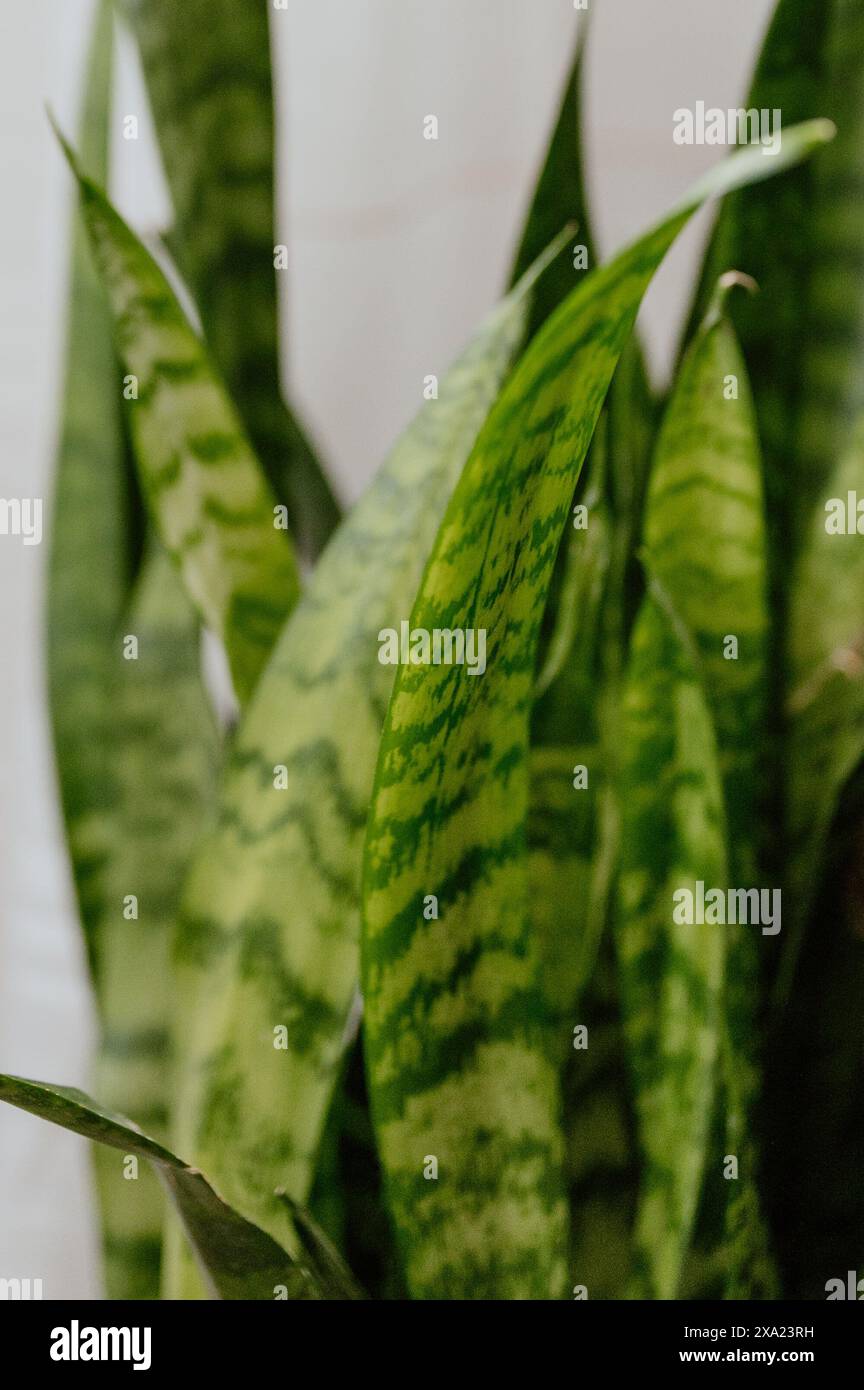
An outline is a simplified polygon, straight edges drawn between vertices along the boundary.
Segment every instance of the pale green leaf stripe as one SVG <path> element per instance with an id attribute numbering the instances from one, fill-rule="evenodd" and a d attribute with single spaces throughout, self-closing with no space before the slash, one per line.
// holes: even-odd
<path id="1" fill-rule="evenodd" d="M 837 508 L 826 509 L 828 502 L 839 502 L 845 515 L 850 492 L 854 500 L 864 497 L 864 418 L 825 488 L 824 504 L 815 510 L 805 545 L 792 578 L 789 630 L 788 771 L 788 871 L 791 924 L 797 941 L 818 890 L 827 837 L 842 788 L 864 756 L 864 537 L 856 532 L 836 534 L 827 529 Z M 794 943 L 785 965 L 784 988 L 789 985 L 798 951 Z"/>
<path id="2" fill-rule="evenodd" d="M 667 249 L 701 200 L 777 170 L 828 138 L 831 131 L 816 123 L 788 136 L 771 171 L 760 154 L 741 152 L 711 173 L 667 220 L 611 263 L 586 278 L 534 339 L 488 419 L 447 510 L 412 615 L 412 628 L 482 628 L 488 635 L 487 672 L 473 677 L 461 666 L 401 667 L 383 734 L 365 856 L 363 990 L 372 1106 L 411 1292 L 424 1297 L 550 1297 L 563 1291 L 565 1222 L 556 1069 L 543 1053 L 543 1010 L 528 914 L 525 848 L 528 728 L 537 638 L 554 561 L 578 474 L 619 356 L 645 289 Z M 427 922 L 421 912 L 426 894 L 439 895 L 441 919 Z M 426 1155 L 439 1158 L 439 1180 L 423 1179 Z"/>
<path id="3" fill-rule="evenodd" d="M 318 554 L 337 523 L 339 511 L 316 459 L 294 416 L 286 410 L 280 394 L 279 340 L 274 252 L 274 124 L 268 16 L 273 7 L 264 0 L 191 0 L 126 0 L 125 7 L 138 42 L 174 208 L 175 229 L 169 240 L 198 307 L 204 333 L 279 501 L 287 503 L 297 544 L 310 558 Z"/>
<path id="4" fill-rule="evenodd" d="M 298 592 L 296 565 L 287 535 L 276 528 L 273 496 L 206 351 L 186 319 L 162 271 L 93 182 L 79 171 L 73 153 L 64 146 L 78 181 L 86 224 L 112 308 L 118 349 L 128 373 L 137 379 L 138 399 L 129 399 L 129 420 L 140 476 L 151 514 L 167 551 L 179 566 L 186 587 L 206 624 L 223 640 L 238 699 L 246 702 Z"/>
<path id="5" fill-rule="evenodd" d="M 636 624 L 623 700 L 621 786 L 623 825 L 616 933 L 625 1028 L 634 1082 L 643 1168 L 635 1230 L 637 1294 L 667 1300 L 676 1296 L 702 1182 L 718 1064 L 727 927 L 709 924 L 675 924 L 673 894 L 682 889 L 695 893 L 697 882 L 724 889 L 727 879 L 722 793 L 712 722 L 691 657 L 655 596 L 647 596 Z"/>
<path id="6" fill-rule="evenodd" d="M 126 470 L 120 407 L 120 369 L 112 347 L 110 314 L 80 219 L 75 212 L 65 389 L 52 512 L 49 569 L 46 598 L 46 653 L 50 709 L 66 831 L 81 917 L 94 981 L 98 973 L 97 926 L 102 904 L 100 877 L 109 848 L 105 811 L 111 797 L 106 715 L 109 653 L 128 594 L 132 564 Z M 110 3 L 106 0 L 98 8 L 85 82 L 81 136 L 83 157 L 102 179 L 106 171 L 112 64 L 113 28 Z"/>
<path id="7" fill-rule="evenodd" d="M 170 1031 L 172 1004 L 171 938 L 183 876 L 215 793 L 218 739 L 200 676 L 199 625 L 175 569 L 164 553 L 153 546 L 142 568 L 123 629 L 138 640 L 137 660 L 125 660 L 120 636 L 115 639 L 110 690 L 113 803 L 109 813 L 112 849 L 103 874 L 104 902 L 100 923 L 101 973 L 100 1034 L 94 1088 L 109 1108 L 122 1108 L 160 1140 L 167 1132 L 171 1090 Z M 106 1282 L 110 1298 L 158 1297 L 163 1200 L 154 1175 L 146 1168 L 133 1183 L 124 1177 L 122 1156 L 100 1147 L 94 1152 L 105 1231 Z M 136 898 L 137 916 L 127 918 L 130 894 Z"/>
<path id="8" fill-rule="evenodd" d="M 178 1210 L 213 1297 L 240 1301 L 274 1299 L 280 1286 L 289 1299 L 307 1300 L 319 1297 L 317 1286 L 309 1272 L 266 1234 L 227 1205 L 199 1170 L 191 1167 L 128 1120 L 103 1108 L 78 1090 L 0 1074 L 0 1100 L 10 1104 L 127 1155 L 143 1158 L 152 1164 Z"/>
<path id="9" fill-rule="evenodd" d="M 219 823 L 197 857 L 186 888 L 181 926 L 181 1028 L 177 1142 L 213 1172 L 237 1206 L 278 1235 L 286 1216 L 271 1194 L 278 1185 L 300 1200 L 307 1193 L 345 1039 L 346 1022 L 358 982 L 359 889 L 362 842 L 380 733 L 394 669 L 378 663 L 378 632 L 406 618 L 447 499 L 523 337 L 531 291 L 544 260 L 495 313 L 440 384 L 439 400 L 427 403 L 321 560 L 282 637 L 239 732 L 225 779 Z M 274 1027 L 287 1028 L 287 1050 L 274 1049 Z"/>

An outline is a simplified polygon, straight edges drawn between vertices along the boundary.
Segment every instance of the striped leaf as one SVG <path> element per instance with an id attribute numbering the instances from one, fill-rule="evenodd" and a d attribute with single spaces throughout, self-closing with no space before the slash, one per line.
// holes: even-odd
<path id="1" fill-rule="evenodd" d="M 711 718 L 689 648 L 656 596 L 648 594 L 634 630 L 623 703 L 621 784 L 623 827 L 616 933 L 625 1027 L 633 1076 L 643 1166 L 636 1230 L 638 1296 L 675 1298 L 701 1188 L 718 1069 L 727 927 L 675 921 L 677 892 L 696 893 L 696 883 L 726 889 L 727 871 L 721 782 Z"/>
<path id="2" fill-rule="evenodd" d="M 446 501 L 523 336 L 530 295 L 542 261 L 486 324 L 440 385 L 439 399 L 428 403 L 323 556 L 278 646 L 237 738 L 225 779 L 219 823 L 196 858 L 185 895 L 181 932 L 182 1020 L 178 1144 L 211 1170 L 237 1205 L 278 1236 L 286 1215 L 271 1195 L 277 1186 L 303 1201 L 310 1186 L 326 1114 L 349 1032 L 345 1032 L 358 984 L 359 891 L 362 842 L 380 733 L 394 671 L 378 661 L 378 632 L 406 618 Z"/>
<path id="3" fill-rule="evenodd" d="M 112 850 L 103 874 L 104 902 L 101 922 L 100 1035 L 94 1087 L 110 1109 L 121 1107 L 158 1139 L 167 1133 L 171 1079 L 169 1034 L 173 988 L 169 951 L 182 880 L 215 791 L 218 740 L 200 678 L 199 626 L 173 565 L 155 545 L 144 563 L 124 625 L 114 642 L 111 696 L 113 796 L 109 812 Z M 105 1233 L 106 1281 L 111 1298 L 158 1297 L 163 1202 L 157 1181 L 146 1168 L 134 1184 L 125 1179 L 122 1160 L 113 1150 L 98 1148 L 95 1154 Z M 137 659 L 124 660 L 124 645 L 133 635 L 137 642 Z"/>
<path id="4" fill-rule="evenodd" d="M 91 180 L 79 170 L 74 154 L 63 144 L 77 178 L 86 225 L 113 312 L 118 349 L 126 367 L 130 428 L 142 485 L 153 520 L 168 553 L 180 568 L 184 584 L 205 622 L 224 642 L 237 695 L 242 704 L 249 697 L 276 637 L 299 592 L 296 566 L 288 539 L 275 527 L 274 498 L 204 347 L 188 323 L 162 271 Z"/>
<path id="5" fill-rule="evenodd" d="M 734 274 L 721 280 L 715 302 L 682 363 L 661 428 L 647 498 L 644 536 L 647 568 L 659 580 L 695 642 L 717 735 L 729 817 L 732 874 L 736 883 L 752 887 L 758 787 L 758 760 L 764 721 L 768 622 L 766 584 L 765 523 L 761 462 L 753 405 L 746 368 L 725 311 L 725 298 L 738 278 Z"/>
<path id="6" fill-rule="evenodd" d="M 121 1152 L 128 1173 L 140 1157 L 150 1162 L 177 1208 L 213 1298 L 236 1300 L 313 1299 L 321 1296 L 311 1273 L 264 1233 L 226 1204 L 199 1170 L 191 1167 L 126 1119 L 103 1108 L 80 1091 L 0 1074 L 0 1099 L 96 1142 Z"/>
<path id="7" fill-rule="evenodd" d="M 104 810 L 111 797 L 111 773 L 107 736 L 110 725 L 108 699 L 110 654 L 130 588 L 133 563 L 130 505 L 121 412 L 121 374 L 111 343 L 111 318 L 81 222 L 76 217 L 73 246 L 65 390 L 56 469 L 46 601 L 47 656 L 50 708 L 66 833 L 93 978 L 98 974 L 97 928 L 102 906 L 101 874 L 110 846 Z M 106 174 L 113 40 L 110 0 L 99 4 L 85 83 L 85 103 L 81 127 L 82 157 L 101 179 Z"/>
<path id="8" fill-rule="evenodd" d="M 537 954 L 529 922 L 526 857 L 529 719 L 538 634 L 561 533 L 592 432 L 645 289 L 668 247 L 703 199 L 769 173 L 764 158 L 747 151 L 722 164 L 656 229 L 579 285 L 532 342 L 491 412 L 449 505 L 411 617 L 411 629 L 483 631 L 488 636 L 487 673 L 470 675 L 464 665 L 403 666 L 396 681 L 383 734 L 365 855 L 363 992 L 372 1106 L 411 1292 L 421 1297 L 544 1297 L 563 1289 L 564 1204 L 557 1071 L 545 1053 Z M 788 135 L 780 160 L 795 159 L 828 136 L 822 124 Z M 430 894 L 440 903 L 440 920 L 423 916 Z M 423 1178 L 432 1157 L 441 1164 L 440 1180 Z"/>
<path id="9" fill-rule="evenodd" d="M 717 882 L 715 887 L 756 887 L 758 875 L 758 814 L 762 797 L 760 754 L 764 746 L 768 645 L 767 570 L 762 465 L 747 371 L 726 312 L 728 292 L 742 279 L 734 272 L 722 277 L 706 319 L 681 364 L 660 433 L 646 504 L 645 545 L 648 569 L 658 579 L 693 641 L 717 740 L 729 838 L 729 884 Z M 728 1211 L 729 1231 L 725 1249 L 726 1285 L 740 1297 L 749 1278 L 764 1285 L 766 1262 L 755 1176 L 758 1153 L 752 1139 L 759 1073 L 755 1042 L 758 1007 L 758 959 L 753 926 L 725 926 L 727 949 L 722 1036 L 724 1090 L 716 1136 L 723 1148 L 713 1157 L 708 1190 L 717 1208 Z M 738 1181 L 722 1177 L 723 1158 L 729 1154 L 739 1160 Z"/>
<path id="10" fill-rule="evenodd" d="M 574 1279 L 595 1297 L 620 1296 L 627 1267 L 634 1167 L 626 1092 L 615 1064 L 624 1054 L 611 970 L 594 968 L 607 923 L 618 828 L 613 771 L 616 760 L 618 685 L 633 608 L 630 590 L 642 582 L 633 563 L 655 412 L 636 334 L 623 351 L 574 501 L 589 513 L 586 530 L 567 527 L 559 552 L 541 632 L 532 722 L 528 828 L 530 899 L 534 933 L 542 943 L 544 992 L 550 1014 L 550 1041 L 563 1066 L 564 1114 L 571 1213 L 570 1264 Z M 547 229 L 573 218 L 572 257 L 563 258 L 545 282 L 531 321 L 535 330 L 578 282 L 581 246 L 589 269 L 597 262 L 583 172 L 581 115 L 586 15 L 550 148 L 530 213 L 517 266 Z M 579 1026 L 587 1028 L 588 1047 L 574 1047 Z M 589 783 L 575 785 L 579 768 L 585 768 Z"/>
<path id="11" fill-rule="evenodd" d="M 292 531 L 302 552 L 312 559 L 321 549 L 338 521 L 338 509 L 314 454 L 294 416 L 285 409 L 280 392 L 279 341 L 274 252 L 274 141 L 268 5 L 264 0 L 184 0 L 180 5 L 158 0 L 125 0 L 124 6 L 138 43 L 174 207 L 175 225 L 170 242 L 197 305 L 207 341 L 236 404 L 248 434 L 279 501 L 288 504 Z"/>

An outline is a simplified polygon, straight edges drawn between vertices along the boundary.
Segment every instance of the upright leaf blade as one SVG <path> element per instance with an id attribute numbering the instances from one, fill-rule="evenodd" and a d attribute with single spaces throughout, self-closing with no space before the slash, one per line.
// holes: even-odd
<path id="1" fill-rule="evenodd" d="M 827 836 L 843 787 L 864 757 L 864 545 L 856 530 L 847 530 L 850 494 L 853 500 L 853 522 L 857 522 L 854 499 L 864 492 L 864 416 L 826 487 L 823 507 L 815 511 L 792 581 L 789 632 L 789 700 L 787 710 L 789 734 L 789 887 L 795 935 L 799 936 L 818 889 Z M 783 984 L 788 986 L 798 951 L 791 951 Z"/>
<path id="2" fill-rule="evenodd" d="M 186 890 L 181 928 L 182 1018 L 178 1143 L 211 1169 L 237 1205 L 278 1235 L 286 1217 L 269 1194 L 278 1186 L 302 1201 L 308 1192 L 358 983 L 360 858 L 380 730 L 394 673 L 378 661 L 378 633 L 406 617 L 443 507 L 524 334 L 531 289 L 543 261 L 484 326 L 441 384 L 439 400 L 427 404 L 323 556 L 281 640 L 237 738 L 224 785 L 220 821 L 197 857 Z M 274 1048 L 274 1028 L 287 1028 L 286 1047 Z"/>
<path id="3" fill-rule="evenodd" d="M 595 263 L 595 245 L 590 223 L 584 177 L 582 143 L 582 87 L 586 44 L 587 24 L 584 19 L 580 26 L 574 59 L 566 80 L 558 117 L 529 211 L 511 274 L 511 284 L 515 284 L 567 225 L 573 224 L 575 244 L 585 246 L 589 270 Z M 561 257 L 539 287 L 535 298 L 528 330 L 531 337 L 573 289 L 581 274 L 570 257 Z"/>
<path id="4" fill-rule="evenodd" d="M 145 559 L 125 624 L 125 634 L 137 640 L 136 660 L 125 660 L 119 633 L 113 647 L 110 744 L 114 797 L 110 811 L 111 851 L 103 876 L 104 900 L 101 923 L 100 1026 L 95 1086 L 107 1106 L 125 1109 L 160 1140 L 167 1133 L 171 1093 L 170 1030 L 173 996 L 170 948 L 182 878 L 213 798 L 219 744 L 200 676 L 199 624 L 168 556 L 154 545 Z M 121 1159 L 112 1150 L 96 1149 L 95 1154 L 105 1224 L 106 1280 L 110 1297 L 158 1297 L 163 1201 L 154 1176 L 145 1169 L 134 1183 L 126 1180 Z"/>
<path id="5" fill-rule="evenodd" d="M 768 652 L 767 555 L 761 459 L 746 368 L 726 313 L 728 291 L 742 278 L 734 273 L 721 278 L 713 303 L 680 368 L 661 429 L 646 503 L 645 540 L 648 568 L 662 586 L 693 642 L 717 740 L 729 841 L 729 881 L 710 886 L 754 888 L 759 877 L 760 821 L 766 770 L 761 760 L 765 742 Z M 756 1035 L 759 1006 L 759 965 L 754 927 L 739 923 L 723 926 L 727 952 L 721 1040 L 724 1085 L 716 1132 L 723 1154 L 715 1154 L 707 1191 L 713 1205 L 728 1214 L 729 1230 L 723 1253 L 726 1287 L 749 1297 L 766 1286 L 767 1261 L 755 1179 L 758 1149 L 752 1138 L 759 1087 Z M 734 1155 L 740 1164 L 736 1182 L 723 1178 L 721 1156 Z"/>
<path id="6" fill-rule="evenodd" d="M 280 390 L 278 313 L 274 264 L 274 126 L 268 14 L 272 7 L 263 0 L 185 0 L 181 5 L 158 0 L 124 0 L 140 50 L 174 207 L 175 229 L 171 242 L 200 312 L 204 333 L 278 499 L 288 505 L 293 533 L 302 552 L 313 558 L 322 548 L 338 521 L 338 508 L 316 458 L 293 414 L 285 409 Z"/>
<path id="7" fill-rule="evenodd" d="M 131 431 L 142 484 L 154 522 L 168 552 L 179 566 L 186 587 L 206 623 L 224 642 L 238 698 L 243 702 L 249 697 L 278 633 L 299 592 L 296 566 L 288 539 L 276 529 L 273 496 L 205 350 L 186 319 L 162 271 L 91 180 L 81 173 L 68 146 L 67 154 L 78 181 L 86 224 L 112 307 L 118 348 L 137 394 L 129 397 Z"/>
<path id="8" fill-rule="evenodd" d="M 701 199 L 768 173 L 759 157 L 744 152 L 712 172 L 668 219 L 610 264 L 585 279 L 533 340 L 489 417 L 449 505 L 414 608 L 410 627 L 426 631 L 468 628 L 488 633 L 487 673 L 471 676 L 462 665 L 402 666 L 393 691 L 381 746 L 365 854 L 363 986 L 371 1097 L 390 1196 L 412 1290 L 418 1296 L 556 1296 L 563 1287 L 564 1206 L 556 1070 L 546 1055 L 541 1031 L 544 1006 L 528 914 L 525 842 L 528 730 L 537 638 L 554 561 L 578 474 L 619 356 L 652 273 Z M 797 158 L 829 133 L 818 124 L 787 138 L 783 159 Z M 437 1157 L 447 1181 L 424 1181 L 424 1155 Z M 422 905 L 430 893 L 439 898 L 441 921 L 424 919 Z"/>
<path id="9" fill-rule="evenodd" d="M 758 760 L 764 729 L 768 624 L 765 522 L 761 461 L 748 375 L 722 301 L 734 282 L 730 278 L 720 285 L 719 296 L 681 365 L 661 429 L 647 497 L 645 524 L 646 563 L 663 587 L 694 640 L 702 664 L 706 690 L 715 723 L 729 811 L 734 879 L 750 886 L 756 866 L 754 848 L 758 794 Z M 737 651 L 731 658 L 728 638 L 736 639 Z"/>
<path id="10" fill-rule="evenodd" d="M 110 314 L 80 219 L 76 215 L 73 244 L 65 390 L 55 481 L 46 608 L 49 701 L 66 832 L 92 976 L 98 976 L 98 923 L 102 906 L 101 874 L 109 849 L 104 811 L 111 800 L 111 770 L 106 736 L 110 721 L 107 711 L 110 653 L 129 591 L 133 565 L 130 549 L 130 507 L 120 406 L 120 370 L 112 345 Z M 103 0 L 98 9 L 85 84 L 85 102 L 81 129 L 82 155 L 100 178 L 106 175 L 112 70 L 113 24 L 109 0 Z"/>
<path id="11" fill-rule="evenodd" d="M 864 168 L 864 82 L 864 15 L 857 0 L 781 0 L 767 35 L 746 107 L 781 115 L 784 140 L 789 123 L 818 115 L 833 118 L 839 137 L 823 158 L 799 169 L 792 177 L 748 190 L 724 205 L 706 259 L 693 326 L 701 319 L 719 274 L 733 266 L 753 276 L 762 289 L 758 301 L 738 300 L 733 314 L 753 384 L 766 463 L 766 484 L 775 582 L 780 586 L 790 547 L 797 548 L 806 532 L 807 519 L 864 404 L 864 387 L 858 365 L 864 352 L 864 273 L 857 230 L 860 177 Z"/>
<path id="12" fill-rule="evenodd" d="M 306 1270 L 264 1232 L 248 1222 L 223 1201 L 200 1171 L 190 1167 L 123 1117 L 104 1110 L 81 1091 L 0 1074 L 0 1099 L 89 1139 L 151 1162 L 175 1203 L 214 1297 L 223 1299 L 262 1300 L 279 1296 L 303 1300 L 318 1297 L 317 1287 Z"/>
<path id="13" fill-rule="evenodd" d="M 638 1291 L 652 1298 L 675 1298 L 701 1188 L 719 1054 L 722 992 L 726 954 L 725 926 L 675 922 L 675 893 L 696 891 L 696 884 L 724 887 L 727 877 L 722 791 L 711 719 L 692 660 L 672 622 L 653 595 L 648 594 L 635 628 L 623 705 L 622 850 L 616 930 L 625 1024 L 633 1073 L 643 1166 L 636 1230 Z"/>

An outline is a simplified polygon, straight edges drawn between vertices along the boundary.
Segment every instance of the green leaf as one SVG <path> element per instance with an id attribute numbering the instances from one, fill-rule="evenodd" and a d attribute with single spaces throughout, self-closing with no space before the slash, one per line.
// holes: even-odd
<path id="1" fill-rule="evenodd" d="M 860 186 L 864 170 L 864 14 L 856 0 L 781 0 L 764 45 L 746 107 L 782 113 L 784 141 L 789 124 L 819 114 L 835 121 L 839 137 L 823 157 L 787 178 L 746 191 L 724 206 L 706 261 L 696 316 L 700 319 L 719 274 L 732 267 L 748 272 L 762 288 L 758 301 L 738 300 L 733 316 L 754 386 L 766 467 L 766 484 L 776 584 L 782 587 L 790 552 L 803 540 L 810 514 L 864 404 L 864 379 L 859 369 L 864 349 L 864 260 L 861 255 L 859 227 Z"/>
<path id="2" fill-rule="evenodd" d="M 126 0 L 125 4 L 140 50 L 175 213 L 171 245 L 198 307 L 204 333 L 278 499 L 288 505 L 292 531 L 302 552 L 314 559 L 338 522 L 338 508 L 311 448 L 293 414 L 285 409 L 280 392 L 279 339 L 274 251 L 274 133 L 268 4 L 185 0 L 181 5 L 155 0 Z"/>
<path id="3" fill-rule="evenodd" d="M 180 937 L 182 1019 L 178 1144 L 211 1170 L 232 1200 L 278 1237 L 286 1215 L 269 1194 L 279 1186 L 301 1201 L 307 1196 L 339 1064 L 351 1033 L 345 1031 L 358 983 L 360 861 L 377 748 L 394 671 L 379 662 L 379 631 L 407 617 L 444 505 L 523 337 L 531 291 L 543 261 L 486 323 L 441 384 L 439 399 L 427 404 L 324 554 L 280 641 L 237 737 L 224 785 L 219 823 L 198 854 L 186 889 Z M 274 1048 L 274 1027 L 287 1028 L 286 1047 Z"/>
<path id="4" fill-rule="evenodd" d="M 582 88 L 587 29 L 587 19 L 580 24 L 574 60 L 566 81 L 558 117 L 528 215 L 511 274 L 511 285 L 515 284 L 566 226 L 573 226 L 573 250 L 580 245 L 585 246 L 588 270 L 595 264 L 595 250 L 588 212 L 582 156 Z M 558 259 L 539 287 L 534 300 L 528 333 L 531 337 L 571 291 L 586 272 L 575 267 L 575 256 L 571 254 Z"/>
<path id="5" fill-rule="evenodd" d="M 641 529 L 641 511 L 654 422 L 654 407 L 636 334 L 622 352 L 574 502 L 587 508 L 587 529 L 567 528 L 559 552 L 541 634 L 532 724 L 528 827 L 528 865 L 533 933 L 541 943 L 543 983 L 553 1056 L 561 1061 L 571 1218 L 570 1265 L 575 1281 L 588 1287 L 590 1298 L 621 1296 L 629 1258 L 634 1169 L 626 1092 L 614 1061 L 623 1059 L 623 1042 L 610 969 L 596 969 L 598 951 L 608 954 L 612 943 L 603 944 L 616 857 L 619 815 L 613 786 L 617 747 L 618 685 L 641 576 L 633 561 L 633 547 Z M 586 31 L 584 19 L 561 110 L 523 239 L 520 260 L 547 228 L 574 217 L 578 225 L 572 248 L 584 246 L 589 269 L 597 260 L 583 175 L 581 98 Z M 574 257 L 563 258 L 545 282 L 531 321 L 535 330 L 574 287 L 580 274 Z M 573 1028 L 580 1024 L 589 1028 L 590 1048 L 573 1051 Z M 587 769 L 588 785 L 574 787 L 574 773 Z"/>
<path id="6" fill-rule="evenodd" d="M 854 496 L 864 496 L 864 416 L 849 447 L 842 456 L 825 490 L 824 506 L 816 510 L 792 580 L 789 631 L 789 698 L 787 708 L 788 743 L 789 913 L 793 937 L 785 962 L 780 991 L 784 995 L 791 983 L 804 923 L 815 901 L 828 834 L 842 789 L 864 756 L 864 546 L 855 526 Z M 853 530 L 837 534 L 835 518 L 846 513 L 850 493 L 853 497 Z"/>
<path id="7" fill-rule="evenodd" d="M 199 625 L 173 566 L 155 545 L 145 560 L 124 625 L 124 633 L 138 639 L 137 659 L 125 660 L 120 635 L 113 644 L 110 748 L 114 798 L 108 814 L 112 848 L 103 874 L 104 904 L 100 926 L 100 1040 L 97 1054 L 95 1088 L 108 1107 L 125 1109 L 159 1139 L 167 1132 L 171 1077 L 169 1041 L 173 988 L 169 951 L 183 876 L 214 797 L 219 743 L 200 677 Z M 132 1184 L 125 1179 L 121 1159 L 110 1150 L 96 1149 L 95 1156 L 105 1231 L 106 1281 L 110 1298 L 158 1297 L 163 1200 L 156 1178 L 147 1170 Z"/>
<path id="8" fill-rule="evenodd" d="M 311 1215 L 285 1193 L 278 1193 L 288 1210 L 303 1247 L 305 1259 L 314 1280 L 323 1297 L 331 1299 L 356 1301 L 363 1300 L 365 1296 L 336 1248 Z"/>
<path id="9" fill-rule="evenodd" d="M 98 922 L 102 907 L 101 873 L 110 847 L 104 811 L 111 798 L 111 770 L 106 736 L 109 728 L 108 697 L 110 655 L 131 584 L 130 505 L 120 404 L 120 369 L 112 347 L 110 314 L 80 220 L 76 217 L 73 246 L 65 389 L 54 493 L 46 606 L 49 701 L 65 825 L 79 906 L 93 977 L 98 976 Z M 106 172 L 113 43 L 111 4 L 104 0 L 97 13 L 84 89 L 86 100 L 81 127 L 82 155 L 102 178 Z"/>
<path id="10" fill-rule="evenodd" d="M 644 534 L 647 568 L 660 582 L 695 643 L 717 735 L 729 817 L 733 881 L 752 887 L 758 789 L 758 761 L 764 727 L 768 628 L 765 523 L 761 459 L 747 371 L 732 328 L 724 312 L 725 297 L 738 279 L 734 274 L 721 279 L 715 302 L 680 367 L 660 432 L 647 497 Z M 737 639 L 736 655 L 729 657 L 728 638 Z"/>
<path id="11" fill-rule="evenodd" d="M 643 1166 L 635 1235 L 637 1250 L 637 1288 L 640 1295 L 668 1300 L 676 1296 L 702 1183 L 719 1057 L 727 927 L 711 924 L 675 923 L 678 891 L 696 892 L 696 884 L 725 890 L 727 878 L 722 792 L 711 718 L 689 650 L 656 597 L 648 594 L 634 630 L 623 703 L 621 788 L 623 824 L 616 932 L 624 1019 L 632 1069 Z"/>
<path id="12" fill-rule="evenodd" d="M 75 155 L 63 144 L 78 182 L 86 225 L 112 307 L 117 344 L 128 375 L 134 377 L 137 397 L 129 399 L 130 428 L 143 488 L 156 527 L 204 621 L 223 640 L 239 701 L 246 702 L 299 590 L 296 566 L 288 539 L 276 529 L 273 496 L 204 347 L 188 323 L 162 271 L 93 182 L 79 171 Z"/>
<path id="13" fill-rule="evenodd" d="M 475 629 L 488 633 L 487 672 L 471 676 L 464 665 L 403 666 L 396 681 L 382 741 L 364 867 L 364 1001 L 371 1097 L 390 1198 L 413 1294 L 427 1297 L 549 1297 L 563 1289 L 564 1204 L 556 1069 L 545 1055 L 536 948 L 529 925 L 525 838 L 528 786 L 528 730 L 537 640 L 553 566 L 581 464 L 644 291 L 664 254 L 701 200 L 772 172 L 830 136 L 818 122 L 791 135 L 770 172 L 761 156 L 742 152 L 711 173 L 669 218 L 611 263 L 587 276 L 534 339 L 493 408 L 449 505 L 410 620 L 412 629 Z M 438 1182 L 424 1180 L 424 1156 L 438 1157 L 442 1175 Z M 440 921 L 423 917 L 424 900 L 432 893 L 440 899 Z"/>
<path id="14" fill-rule="evenodd" d="M 321 1296 L 310 1274 L 264 1232 L 248 1222 L 223 1201 L 201 1172 L 191 1167 L 123 1117 L 108 1112 L 80 1091 L 0 1074 L 0 1099 L 89 1139 L 121 1151 L 124 1155 L 144 1158 L 153 1165 L 178 1210 L 211 1291 L 215 1298 L 237 1300 L 271 1300 L 278 1296 L 307 1301 Z"/>
<path id="15" fill-rule="evenodd" d="M 693 641 L 717 740 L 729 838 L 729 884 L 717 882 L 712 886 L 754 888 L 759 874 L 758 811 L 762 792 L 760 755 L 764 747 L 768 649 L 767 566 L 762 467 L 753 405 L 745 364 L 725 311 L 728 293 L 743 278 L 733 271 L 720 279 L 709 313 L 681 364 L 661 429 L 646 502 L 645 531 L 646 561 Z M 738 1181 L 723 1179 L 721 1155 L 715 1155 L 710 1190 L 720 1211 L 727 1210 L 726 1282 L 739 1296 L 754 1296 L 756 1282 L 764 1284 L 766 1263 L 755 1177 L 759 1151 L 752 1139 L 759 1088 L 759 1060 L 756 1045 L 759 965 L 753 926 L 726 925 L 727 953 L 722 1035 L 724 1095 L 717 1137 L 724 1153 L 739 1159 Z M 727 647 L 731 637 L 738 643 L 732 659 Z"/>

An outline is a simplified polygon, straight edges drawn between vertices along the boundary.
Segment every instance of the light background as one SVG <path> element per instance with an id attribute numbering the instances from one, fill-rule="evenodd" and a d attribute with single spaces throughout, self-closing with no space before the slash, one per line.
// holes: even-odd
<path id="1" fill-rule="evenodd" d="M 499 293 L 569 60 L 577 16 L 573 0 L 291 0 L 290 11 L 274 13 L 281 161 L 279 238 L 291 247 L 291 275 L 283 276 L 286 359 L 294 396 L 325 453 L 343 498 L 355 498 L 420 402 L 424 375 L 442 372 Z M 92 1013 L 58 820 L 43 690 L 40 611 L 46 546 L 24 548 L 16 537 L 0 537 L 0 1069 L 85 1086 L 93 1034 Z M 46 100 L 71 132 L 92 0 L 30 0 L 5 7 L 0 62 L 0 496 L 49 496 L 63 341 L 70 183 L 46 125 Z M 765 0 L 591 0 L 595 24 L 588 72 L 589 174 L 601 251 L 608 255 L 660 213 L 719 152 L 672 145 L 672 113 L 678 106 L 739 104 L 773 2 Z M 4 1106 L 0 1112 L 0 1277 L 42 1277 L 46 1298 L 97 1298 L 101 1291 L 85 1143 Z M 168 205 L 134 57 L 125 43 L 115 117 L 142 116 L 139 142 L 116 141 L 116 199 L 139 230 L 165 224 Z M 655 375 L 665 372 L 705 226 L 704 218 L 682 238 L 654 283 L 642 317 Z M 440 119 L 440 141 L 423 141 L 422 120 L 432 112 Z"/>

